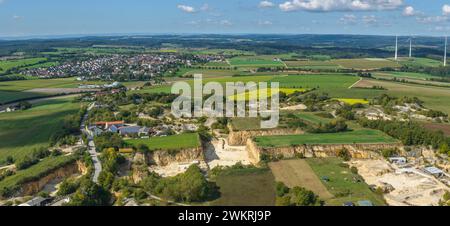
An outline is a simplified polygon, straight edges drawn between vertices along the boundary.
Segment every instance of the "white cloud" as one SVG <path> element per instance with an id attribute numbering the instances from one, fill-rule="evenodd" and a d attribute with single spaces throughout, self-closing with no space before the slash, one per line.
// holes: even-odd
<path id="1" fill-rule="evenodd" d="M 196 11 L 194 7 L 186 5 L 178 5 L 177 8 L 187 13 L 195 13 Z"/>
<path id="2" fill-rule="evenodd" d="M 266 20 L 267 21 L 260 21 L 257 23 L 261 26 L 269 26 L 274 24 L 270 21 Z"/>
<path id="3" fill-rule="evenodd" d="M 295 11 L 299 10 L 314 11 L 321 11 L 325 12 L 330 11 L 360 11 L 383 10 L 390 10 L 397 9 L 404 4 L 404 0 L 293 0 L 285 2 L 279 5 L 279 8 L 284 11 Z"/>
<path id="4" fill-rule="evenodd" d="M 272 2 L 268 1 L 261 1 L 259 4 L 259 8 L 271 8 L 275 6 L 276 5 Z"/>
<path id="5" fill-rule="evenodd" d="M 21 20 L 25 17 L 22 16 L 14 15 L 12 16 L 13 20 L 19 21 L 17 20 Z"/>
<path id="6" fill-rule="evenodd" d="M 378 23 L 378 22 L 377 18 L 373 15 L 368 15 L 370 16 L 363 16 L 362 20 L 364 24 L 365 23 L 367 25 L 373 25 Z"/>
<path id="7" fill-rule="evenodd" d="M 344 16 L 339 19 L 340 23 L 347 25 L 352 25 L 357 23 L 357 17 L 355 15 L 351 14 L 345 14 Z"/>
<path id="8" fill-rule="evenodd" d="M 404 16 L 412 16 L 416 15 L 416 13 L 415 9 L 411 6 L 408 6 L 404 8 L 403 13 Z"/>
<path id="9" fill-rule="evenodd" d="M 220 23 L 220 25 L 227 26 L 232 26 L 232 23 L 228 20 L 222 20 L 218 23 Z"/>
<path id="10" fill-rule="evenodd" d="M 200 9 L 202 11 L 208 11 L 210 9 L 209 5 L 205 3 Z"/>
<path id="11" fill-rule="evenodd" d="M 445 4 L 442 8 L 443 15 L 450 15 L 450 5 Z"/>
<path id="12" fill-rule="evenodd" d="M 416 18 L 419 23 L 429 24 L 432 23 L 440 23 L 448 21 L 450 19 L 446 16 L 419 16 Z"/>

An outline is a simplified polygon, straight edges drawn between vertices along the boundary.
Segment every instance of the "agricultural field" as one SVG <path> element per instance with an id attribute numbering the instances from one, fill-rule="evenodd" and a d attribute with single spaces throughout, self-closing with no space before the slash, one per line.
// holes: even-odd
<path id="1" fill-rule="evenodd" d="M 337 158 L 310 158 L 305 160 L 319 178 L 327 178 L 327 181 L 322 180 L 323 184 L 334 197 L 330 199 L 324 199 L 326 205 L 339 206 L 346 202 L 352 202 L 356 204 L 358 201 L 369 200 L 376 206 L 382 206 L 386 205 L 382 196 L 372 192 L 367 184 L 363 181 L 359 175 L 352 173 L 348 167 L 344 166 L 342 160 Z"/>
<path id="2" fill-rule="evenodd" d="M 47 92 L 49 93 L 39 91 L 39 92 L 33 91 L 39 89 L 60 89 L 62 90 L 68 88 L 77 88 L 79 84 L 82 84 L 82 82 L 77 81 L 73 78 L 64 78 L 60 79 L 42 79 L 24 80 L 10 81 L 0 82 L 0 94 L 2 94 L 0 97 L 0 103 L 5 103 L 28 98 L 32 98 L 49 96 L 55 94 L 55 92 Z M 99 82 L 90 82 L 87 84 L 104 84 Z"/>
<path id="3" fill-rule="evenodd" d="M 340 102 L 342 102 L 349 105 L 362 104 L 369 104 L 369 101 L 365 99 L 359 99 L 343 98 L 337 98 L 334 100 L 336 100 Z"/>
<path id="4" fill-rule="evenodd" d="M 211 67 L 230 67 L 230 65 L 226 62 L 209 62 L 205 64 L 204 65 L 204 66 Z"/>
<path id="5" fill-rule="evenodd" d="M 46 58 L 27 58 L 29 59 L 10 60 L 4 61 L 0 61 L 0 73 L 3 73 L 12 68 L 21 67 L 37 64 L 40 62 L 45 61 L 48 59 Z"/>
<path id="6" fill-rule="evenodd" d="M 386 78 L 403 78 L 421 80 L 426 80 L 434 78 L 438 78 L 436 77 L 428 74 L 422 73 L 404 72 L 377 72 L 373 73 L 374 78 L 375 77 Z"/>
<path id="7" fill-rule="evenodd" d="M 332 60 L 332 62 L 344 68 L 353 69 L 378 69 L 386 67 L 390 67 L 395 68 L 402 66 L 396 62 L 390 60 L 378 58 L 367 58 L 365 59 L 344 59 Z"/>
<path id="8" fill-rule="evenodd" d="M 302 187 L 312 191 L 322 199 L 326 200 L 330 199 L 334 197 L 327 189 L 323 184 L 320 179 L 315 173 L 306 161 L 302 159 L 298 159 L 294 160 L 285 160 L 274 162 L 269 163 L 269 166 L 277 182 L 283 182 L 286 186 L 290 188 L 297 187 Z"/>
<path id="9" fill-rule="evenodd" d="M 242 93 L 236 94 L 232 96 L 229 96 L 230 99 L 238 101 L 244 101 L 253 100 L 252 97 L 255 97 L 255 99 L 259 99 L 260 95 L 265 93 L 268 96 L 266 97 L 270 97 L 274 94 L 272 94 L 272 89 L 268 88 L 270 89 L 260 89 L 249 92 Z M 281 93 L 281 92 L 286 94 L 289 95 L 298 92 L 304 92 L 308 91 L 307 89 L 299 88 L 279 88 L 279 92 Z"/>
<path id="10" fill-rule="evenodd" d="M 261 119 L 259 118 L 237 118 L 237 117 L 231 119 L 231 127 L 232 127 L 234 131 L 246 131 L 257 130 L 261 130 Z"/>
<path id="11" fill-rule="evenodd" d="M 396 143 L 396 140 L 381 132 L 376 130 L 356 130 L 354 131 L 337 133 L 319 134 L 288 135 L 280 136 L 266 136 L 258 137 L 254 138 L 254 139 L 258 146 L 265 147 L 288 147 L 294 145 L 302 145 L 306 144 L 308 145 L 331 144 L 364 144 L 387 143 Z"/>
<path id="12" fill-rule="evenodd" d="M 347 98 L 370 99 L 380 95 L 384 92 L 381 90 L 357 89 L 349 89 L 351 86 L 360 80 L 360 78 L 356 76 L 344 74 L 312 74 L 307 75 L 291 75 L 282 77 L 278 77 L 271 80 L 271 82 L 280 82 L 280 87 L 287 88 L 302 88 L 311 89 L 315 88 L 317 90 L 314 92 L 326 93 L 333 98 Z"/>
<path id="13" fill-rule="evenodd" d="M 298 60 L 296 61 L 284 61 L 289 68 L 298 68 L 314 70 L 314 69 L 321 70 L 328 70 L 339 69 L 340 67 L 339 65 L 333 62 L 329 61 L 324 61 L 304 60 Z"/>
<path id="14" fill-rule="evenodd" d="M 438 87 L 427 86 L 423 85 L 407 84 L 375 80 L 371 80 L 365 79 L 355 87 L 364 87 L 381 86 L 388 90 L 382 92 L 388 94 L 392 96 L 401 97 L 407 96 L 412 97 L 416 97 L 420 99 L 425 102 L 424 105 L 428 108 L 435 110 L 439 110 L 450 114 L 450 105 L 448 101 L 450 98 L 450 88 Z"/>
<path id="15" fill-rule="evenodd" d="M 220 198 L 212 202 L 211 205 L 216 206 L 275 206 L 275 180 L 273 175 L 269 169 L 231 169 L 219 174 L 215 179 L 214 179 L 220 191 Z"/>
<path id="16" fill-rule="evenodd" d="M 323 124 L 328 123 L 333 120 L 332 119 L 321 117 L 319 116 L 314 113 L 308 112 L 295 112 L 294 115 L 299 118 L 310 123 L 316 124 L 317 125 L 322 123 Z M 283 115 L 283 112 L 282 113 Z"/>
<path id="17" fill-rule="evenodd" d="M 436 60 L 427 58 L 415 58 L 411 59 L 407 58 L 400 58 L 400 64 L 410 66 L 429 67 L 438 67 L 443 65 L 443 62 L 441 61 Z"/>
<path id="18" fill-rule="evenodd" d="M 185 133 L 187 134 L 176 135 L 164 137 L 155 137 L 143 139 L 135 139 L 125 140 L 125 144 L 136 147 L 141 144 L 145 145 L 151 150 L 178 150 L 183 149 L 196 148 L 200 146 L 200 139 L 198 134 L 194 133 Z"/>
<path id="19" fill-rule="evenodd" d="M 284 67 L 286 66 L 283 62 L 275 60 L 276 56 L 247 56 L 243 57 L 236 57 L 229 60 L 229 64 L 234 67 L 254 68 L 263 67 Z"/>
<path id="20" fill-rule="evenodd" d="M 35 148 L 46 147 L 49 145 L 49 140 L 53 133 L 60 128 L 64 119 L 68 115 L 79 112 L 80 104 L 76 103 L 72 103 L 72 99 L 67 98 L 65 99 L 51 100 L 40 103 L 28 110 L 0 114 L 0 165 L 8 156 L 12 156 L 14 159 L 21 158 L 31 153 Z"/>

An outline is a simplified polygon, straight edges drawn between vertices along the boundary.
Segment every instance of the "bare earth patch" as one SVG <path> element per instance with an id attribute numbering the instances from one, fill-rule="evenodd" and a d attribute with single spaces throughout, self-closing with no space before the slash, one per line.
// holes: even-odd
<path id="1" fill-rule="evenodd" d="M 383 160 L 360 160 L 356 161 L 352 161 L 351 165 L 357 167 L 359 173 L 369 185 L 374 185 L 378 187 L 391 187 L 393 190 L 384 196 L 388 204 L 392 206 L 436 206 L 443 195 L 448 188 L 439 182 L 434 178 L 423 173 L 416 169 L 411 168 L 405 169 L 399 169 Z"/>

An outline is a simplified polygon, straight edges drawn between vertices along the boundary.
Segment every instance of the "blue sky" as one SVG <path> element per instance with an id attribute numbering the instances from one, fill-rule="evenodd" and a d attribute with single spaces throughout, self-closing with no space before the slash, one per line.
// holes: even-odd
<path id="1" fill-rule="evenodd" d="M 437 36 L 450 33 L 450 1 L 438 0 L 270 0 L 266 1 L 256 0 L 0 0 L 0 36 L 62 35 L 73 34 L 113 34 L 136 33 L 148 34 L 159 33 L 245 33 L 342 34 L 425 35 Z"/>

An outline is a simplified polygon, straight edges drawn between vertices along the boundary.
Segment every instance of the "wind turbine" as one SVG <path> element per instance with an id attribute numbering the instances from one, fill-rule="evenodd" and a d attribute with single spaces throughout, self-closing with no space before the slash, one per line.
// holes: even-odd
<path id="1" fill-rule="evenodd" d="M 412 58 L 412 38 L 411 36 L 409 40 L 410 42 L 409 54 L 409 58 Z"/>
<path id="2" fill-rule="evenodd" d="M 398 60 L 398 36 L 396 36 L 395 52 L 395 60 Z"/>
<path id="3" fill-rule="evenodd" d="M 448 44 L 447 40 L 447 36 L 445 36 L 445 43 L 444 58 L 444 68 L 446 66 L 447 62 L 447 44 Z"/>

